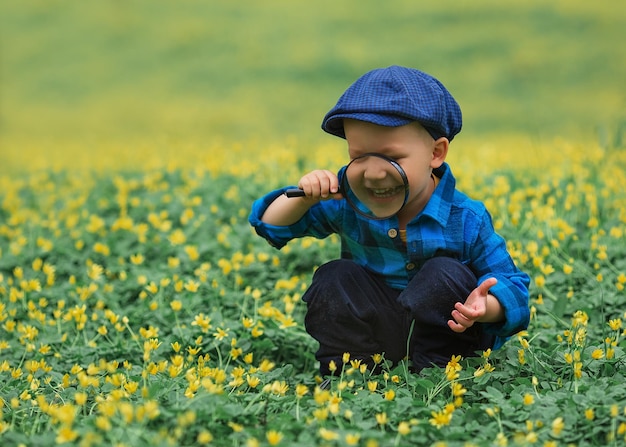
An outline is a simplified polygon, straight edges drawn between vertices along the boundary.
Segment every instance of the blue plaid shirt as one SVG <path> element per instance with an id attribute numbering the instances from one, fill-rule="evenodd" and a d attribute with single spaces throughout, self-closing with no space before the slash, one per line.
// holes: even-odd
<path id="1" fill-rule="evenodd" d="M 490 289 L 490 293 L 497 297 L 504 309 L 505 322 L 484 324 L 485 329 L 497 336 L 494 348 L 500 347 L 507 337 L 526 328 L 529 322 L 528 289 L 530 278 L 516 267 L 507 250 L 505 240 L 495 232 L 490 215 L 482 203 L 471 199 L 455 189 L 456 182 L 448 165 L 445 163 L 434 172 L 441 180 L 424 209 L 406 227 L 406 244 L 401 240 L 396 217 L 383 220 L 371 220 L 357 214 L 345 200 L 327 200 L 314 205 L 298 222 L 289 226 L 274 226 L 262 222 L 261 217 L 269 205 L 288 188 L 284 188 L 272 192 L 254 202 L 249 220 L 256 232 L 276 248 L 281 248 L 291 239 L 308 236 L 324 238 L 336 232 L 341 238 L 341 258 L 350 259 L 376 274 L 384 277 L 389 286 L 396 289 L 404 289 L 425 261 L 435 256 L 447 256 L 459 260 L 473 271 L 477 278 L 477 284 L 490 277 L 495 277 L 499 282 Z"/>

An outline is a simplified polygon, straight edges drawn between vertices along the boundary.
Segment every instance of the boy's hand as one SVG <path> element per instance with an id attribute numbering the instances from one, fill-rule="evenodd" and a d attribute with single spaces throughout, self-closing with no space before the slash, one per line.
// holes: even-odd
<path id="1" fill-rule="evenodd" d="M 310 198 L 318 200 L 326 200 L 332 198 L 341 198 L 341 196 L 334 196 L 339 193 L 339 181 L 337 175 L 328 170 L 315 170 L 303 176 L 298 183 L 298 187 L 303 190 L 307 198 Z"/>
<path id="2" fill-rule="evenodd" d="M 502 321 L 504 317 L 503 310 L 498 300 L 493 296 L 488 293 L 490 288 L 494 286 L 498 281 L 494 278 L 488 278 L 480 284 L 477 288 L 473 290 L 464 303 L 456 303 L 455 308 L 452 312 L 452 319 L 448 321 L 448 326 L 455 332 L 459 333 L 463 332 L 470 327 L 476 322 L 493 322 Z"/>

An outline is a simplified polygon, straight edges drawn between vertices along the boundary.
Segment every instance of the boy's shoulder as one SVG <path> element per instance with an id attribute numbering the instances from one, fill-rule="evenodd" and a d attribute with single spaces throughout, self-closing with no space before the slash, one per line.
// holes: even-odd
<path id="1" fill-rule="evenodd" d="M 481 201 L 471 197 L 467 194 L 459 189 L 451 167 L 446 162 L 442 166 L 434 171 L 443 181 L 444 185 L 444 190 L 442 193 L 444 200 L 449 200 L 452 207 L 471 211 L 476 214 L 483 215 L 487 210 L 485 204 Z"/>
<path id="2" fill-rule="evenodd" d="M 463 191 L 460 190 L 455 186 L 452 196 L 451 205 L 451 213 L 458 212 L 469 213 L 480 219 L 489 213 L 484 202 L 471 196 Z"/>

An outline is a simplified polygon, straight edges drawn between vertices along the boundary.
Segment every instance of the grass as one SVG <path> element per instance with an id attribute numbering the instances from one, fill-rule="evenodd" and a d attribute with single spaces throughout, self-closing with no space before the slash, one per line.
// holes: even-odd
<path id="1" fill-rule="evenodd" d="M 260 3 L 134 1 L 93 3 L 28 0 L 0 5 L 0 144 L 0 442 L 4 445 L 215 445 L 219 446 L 318 445 L 398 446 L 622 445 L 626 439 L 625 343 L 626 229 L 626 153 L 623 140 L 625 60 L 623 42 L 626 8 L 603 2 L 492 1 L 447 3 L 354 1 L 297 3 L 278 0 Z M 518 266 L 531 275 L 531 325 L 500 349 L 473 359 L 451 359 L 448 367 L 411 374 L 403 363 L 377 376 L 349 362 L 326 392 L 317 388 L 315 344 L 302 327 L 305 307 L 300 298 L 317 266 L 339 255 L 338 240 L 302 239 L 277 252 L 254 234 L 246 221 L 252 200 L 271 188 L 295 183 L 302 173 L 318 166 L 337 170 L 345 161 L 345 146 L 318 130 L 321 118 L 348 84 L 367 69 L 396 63 L 414 66 L 437 75 L 453 92 L 465 112 L 464 130 L 452 143 L 449 159 L 461 190 L 486 203 Z"/>
<path id="2" fill-rule="evenodd" d="M 346 367 L 328 392 L 316 387 L 315 345 L 302 328 L 304 304 L 299 300 L 315 267 L 339 254 L 336 239 L 295 241 L 279 253 L 253 234 L 245 221 L 251 203 L 274 166 L 261 164 L 256 176 L 227 171 L 231 164 L 214 160 L 192 166 L 91 173 L 47 170 L 2 178 L 0 241 L 0 316 L 1 436 L 5 444 L 148 445 L 328 445 L 527 445 L 617 445 L 626 438 L 624 288 L 626 281 L 624 255 L 626 159 L 621 148 L 579 147 L 561 141 L 548 147 L 512 146 L 513 150 L 548 154 L 540 166 L 524 165 L 514 169 L 499 166 L 503 156 L 497 148 L 472 148 L 480 157 L 458 154 L 454 158 L 460 186 L 486 202 L 517 263 L 534 278 L 531 293 L 532 321 L 528 331 L 513 337 L 503 349 L 475 359 L 452 359 L 447 369 L 429 369 L 418 375 L 408 373 L 404 364 L 375 376 L 355 363 Z M 289 150 L 271 150 L 274 164 L 294 156 Z M 275 178 L 276 184 L 287 183 L 298 172 L 294 167 Z M 341 163 L 334 149 L 321 147 L 330 163 Z M 223 148 L 235 158 L 237 146 Z"/>

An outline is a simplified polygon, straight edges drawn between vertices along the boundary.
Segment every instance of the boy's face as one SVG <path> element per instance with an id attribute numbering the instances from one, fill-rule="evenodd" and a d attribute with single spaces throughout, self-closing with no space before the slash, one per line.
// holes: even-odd
<path id="1" fill-rule="evenodd" d="M 405 171 L 410 189 L 408 200 L 398 216 L 410 219 L 419 213 L 428 201 L 434 189 L 434 183 L 431 177 L 432 170 L 440 166 L 444 161 L 447 154 L 448 140 L 444 137 L 435 141 L 418 122 L 398 127 L 386 127 L 358 120 L 344 119 L 344 128 L 349 154 L 351 160 L 369 153 L 376 153 L 395 160 Z M 398 188 L 397 179 L 389 175 L 389 171 L 381 168 L 374 158 L 371 163 L 359 163 L 361 169 L 355 179 L 351 178 L 349 183 L 360 182 L 359 186 L 372 192 L 368 195 L 373 203 L 370 207 L 384 208 L 388 202 L 392 208 L 399 198 L 388 197 L 396 191 L 404 197 L 404 189 Z M 388 194 L 379 194 L 384 191 Z"/>

